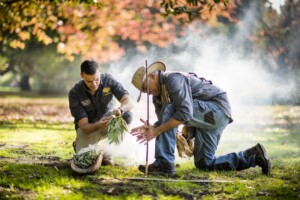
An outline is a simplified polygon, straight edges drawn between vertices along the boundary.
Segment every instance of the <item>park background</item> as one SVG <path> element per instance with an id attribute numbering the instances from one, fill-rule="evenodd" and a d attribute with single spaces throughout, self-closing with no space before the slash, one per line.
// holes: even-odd
<path id="1" fill-rule="evenodd" d="M 0 197 L 28 199 L 65 198 L 122 198 L 210 198 L 214 199 L 239 198 L 281 198 L 288 197 L 298 199 L 300 194 L 299 181 L 300 157 L 299 159 L 300 89 L 300 2 L 296 0 L 277 1 L 213 0 L 201 1 L 193 0 L 171 1 L 113 1 L 37 1 L 3 0 L 0 4 L 1 27 L 0 34 L 0 153 Z M 221 154 L 243 150 L 261 141 L 270 153 L 274 172 L 271 178 L 262 177 L 258 169 L 235 173 L 221 172 L 208 173 L 195 170 L 192 159 L 176 158 L 180 167 L 177 171 L 182 179 L 224 179 L 235 182 L 224 185 L 196 185 L 188 183 L 180 185 L 168 185 L 163 182 L 160 189 L 140 189 L 134 183 L 123 181 L 124 176 L 143 176 L 136 169 L 137 165 L 145 162 L 145 146 L 136 143 L 134 138 L 127 134 L 122 145 L 106 145 L 105 148 L 111 152 L 120 163 L 120 167 L 104 168 L 95 174 L 84 177 L 74 175 L 69 168 L 69 160 L 73 154 L 71 144 L 75 136 L 73 121 L 68 109 L 68 91 L 80 78 L 80 63 L 86 59 L 94 59 L 100 64 L 102 72 L 113 74 L 128 90 L 133 100 L 137 98 L 138 92 L 131 84 L 132 73 L 139 67 L 157 61 L 165 62 L 168 70 L 176 70 L 195 73 L 209 80 L 226 91 L 231 102 L 234 122 L 225 129 L 217 154 Z M 139 118 L 146 118 L 146 96 L 144 95 L 141 103 L 135 103 L 133 127 L 140 124 Z M 153 161 L 153 140 L 150 144 L 149 160 Z M 155 123 L 154 111 L 151 106 L 150 122 Z"/>

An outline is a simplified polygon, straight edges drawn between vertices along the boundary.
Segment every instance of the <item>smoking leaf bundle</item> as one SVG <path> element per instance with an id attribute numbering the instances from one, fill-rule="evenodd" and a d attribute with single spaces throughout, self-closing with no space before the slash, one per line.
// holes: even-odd
<path id="1" fill-rule="evenodd" d="M 79 154 L 75 154 L 73 157 L 73 163 L 77 166 L 83 169 L 85 169 L 93 165 L 96 161 L 99 155 L 99 153 L 97 153 L 95 149 L 93 149 L 86 152 Z"/>
<path id="2" fill-rule="evenodd" d="M 127 123 L 126 122 L 123 118 L 121 114 L 117 114 L 116 116 L 109 121 L 108 128 L 108 139 L 110 144 L 112 143 L 119 144 L 123 139 L 123 135 L 125 131 L 128 131 Z"/>

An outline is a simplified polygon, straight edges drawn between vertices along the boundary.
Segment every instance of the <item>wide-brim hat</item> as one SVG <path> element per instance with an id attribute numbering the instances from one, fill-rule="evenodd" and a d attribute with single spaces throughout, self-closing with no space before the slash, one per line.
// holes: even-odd
<path id="1" fill-rule="evenodd" d="M 142 89 L 143 83 L 146 78 L 146 67 L 144 66 L 142 66 L 137 69 L 132 78 L 132 83 L 140 92 L 140 93 L 137 99 L 137 102 L 139 102 L 141 97 L 142 91 Z M 162 71 L 166 71 L 166 67 L 164 63 L 157 61 L 159 62 L 155 62 L 148 67 L 148 74 L 149 74 L 155 71 L 160 70 Z"/>

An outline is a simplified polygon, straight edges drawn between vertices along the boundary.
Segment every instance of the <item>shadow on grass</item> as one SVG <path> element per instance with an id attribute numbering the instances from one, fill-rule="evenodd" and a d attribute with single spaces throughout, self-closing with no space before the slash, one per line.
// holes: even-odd
<path id="1" fill-rule="evenodd" d="M 102 166 L 95 174 L 80 175 L 73 172 L 70 168 L 70 162 L 66 160 L 61 160 L 58 158 L 43 158 L 45 162 L 37 164 L 21 163 L 16 163 L 15 160 L 6 160 L 0 159 L 0 189 L 5 192 L 0 193 L 0 199 L 5 196 L 6 198 L 25 199 L 53 199 L 58 197 L 65 199 L 114 199 L 143 198 L 158 199 L 161 197 L 167 197 L 181 199 L 200 199 L 207 197 L 222 199 L 261 197 L 286 197 L 297 198 L 299 191 L 295 188 L 299 186 L 299 182 L 296 177 L 300 175 L 297 172 L 300 166 L 291 168 L 277 169 L 271 177 L 267 177 L 260 174 L 260 170 L 256 168 L 238 172 L 205 172 L 192 168 L 194 169 L 179 169 L 179 175 L 178 179 L 192 179 L 192 180 L 221 178 L 233 181 L 232 183 L 199 183 L 181 182 L 147 181 L 129 180 L 125 178 L 136 174 L 138 178 L 145 176 L 122 166 Z M 293 177 L 291 177 L 291 173 L 285 170 L 294 171 Z M 163 177 L 155 177 L 149 176 L 149 178 L 165 178 Z"/>

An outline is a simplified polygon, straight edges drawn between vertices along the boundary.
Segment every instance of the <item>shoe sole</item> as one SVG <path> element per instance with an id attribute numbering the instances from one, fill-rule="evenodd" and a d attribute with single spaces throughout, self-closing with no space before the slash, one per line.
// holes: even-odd
<path id="1" fill-rule="evenodd" d="M 268 157 L 266 153 L 266 151 L 263 145 L 262 145 L 258 143 L 258 149 L 262 154 L 263 158 L 266 159 L 267 163 L 267 166 L 269 170 L 268 171 L 266 175 L 269 176 L 271 171 L 271 164 Z M 264 171 L 263 173 L 265 174 Z"/>

